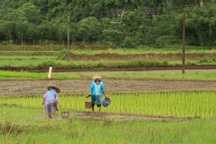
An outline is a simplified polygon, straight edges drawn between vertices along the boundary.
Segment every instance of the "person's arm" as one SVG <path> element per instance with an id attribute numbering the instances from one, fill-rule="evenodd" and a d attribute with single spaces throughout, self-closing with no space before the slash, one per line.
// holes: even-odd
<path id="1" fill-rule="evenodd" d="M 61 106 L 58 96 L 58 94 L 57 93 L 55 97 L 57 104 L 58 102 L 60 109 L 61 107 Z"/>
<path id="2" fill-rule="evenodd" d="M 103 83 L 101 83 L 101 88 L 102 92 L 107 99 L 107 96 L 105 92 L 105 88 Z"/>
<path id="3" fill-rule="evenodd" d="M 90 88 L 90 93 L 88 94 L 92 94 L 93 92 L 94 87 L 94 83 L 92 81 Z"/>
<path id="4" fill-rule="evenodd" d="M 42 106 L 44 104 L 45 100 L 43 98 Z"/>
<path id="5" fill-rule="evenodd" d="M 92 81 L 90 88 L 90 91 L 86 97 L 86 98 L 90 97 L 89 94 L 90 96 L 93 92 L 94 85 Z"/>
<path id="6" fill-rule="evenodd" d="M 46 94 L 43 95 L 43 99 L 42 106 L 45 102 Z"/>
<path id="7" fill-rule="evenodd" d="M 107 93 L 104 93 L 105 98 L 109 97 L 105 94 Z"/>
<path id="8" fill-rule="evenodd" d="M 87 96 L 86 97 L 86 98 L 90 97 L 91 93 L 90 91 Z"/>
<path id="9" fill-rule="evenodd" d="M 61 108 L 61 105 L 59 101 L 56 102 L 58 103 L 60 108 Z"/>

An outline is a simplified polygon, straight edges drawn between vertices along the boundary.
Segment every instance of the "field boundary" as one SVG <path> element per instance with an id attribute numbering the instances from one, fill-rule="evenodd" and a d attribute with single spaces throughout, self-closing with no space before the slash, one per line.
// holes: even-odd
<path id="1" fill-rule="evenodd" d="M 160 67 L 144 68 L 112 68 L 96 69 L 56 69 L 53 71 L 58 72 L 85 72 L 89 71 L 90 72 L 95 72 L 93 71 L 97 72 L 110 71 L 119 71 L 117 72 L 122 71 L 122 72 L 127 71 L 141 71 L 156 70 L 154 71 L 161 70 L 181 70 L 182 68 L 183 67 L 178 67 L 171 66 L 167 67 Z M 185 70 L 190 70 L 207 69 L 216 69 L 216 65 L 206 65 L 204 66 L 200 65 L 202 66 L 186 67 Z M 39 72 L 37 73 L 44 72 L 48 72 L 48 70 L 27 70 L 25 71 L 32 72 Z M 15 71 L 19 72 L 21 70 L 15 70 L 11 69 L 11 71 Z M 5 70 L 1 68 L 3 67 L 0 67 L 0 70 Z M 10 69 L 9 70 L 10 72 Z"/>

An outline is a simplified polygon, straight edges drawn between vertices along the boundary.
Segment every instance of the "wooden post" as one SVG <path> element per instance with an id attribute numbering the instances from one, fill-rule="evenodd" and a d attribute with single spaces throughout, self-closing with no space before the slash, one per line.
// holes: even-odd
<path id="1" fill-rule="evenodd" d="M 67 37 L 68 44 L 67 53 L 67 62 L 69 62 L 69 51 L 70 53 L 69 44 L 69 39 L 70 41 L 69 35 L 70 37 L 69 32 L 70 32 L 69 29 L 69 21 L 70 23 L 69 19 L 70 17 L 68 15 L 68 37 L 67 35 L 68 39 Z"/>
<path id="2" fill-rule="evenodd" d="M 49 67 L 48 79 L 51 79 L 52 69 L 52 67 Z"/>
<path id="3" fill-rule="evenodd" d="M 20 78 L 21 74 L 24 79 L 23 69 L 21 69 L 21 72 L 19 76 Z"/>
<path id="4" fill-rule="evenodd" d="M 182 74 L 186 73 L 185 72 L 185 10 L 184 8 L 183 17 L 183 35 L 182 48 L 183 46 L 182 51 Z"/>

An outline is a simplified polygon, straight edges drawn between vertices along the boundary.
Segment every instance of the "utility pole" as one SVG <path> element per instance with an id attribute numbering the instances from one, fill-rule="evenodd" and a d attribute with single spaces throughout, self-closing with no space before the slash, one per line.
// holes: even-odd
<path id="1" fill-rule="evenodd" d="M 69 46 L 70 36 L 69 38 L 70 34 L 69 36 L 70 31 L 69 26 L 70 19 L 69 21 L 70 17 L 68 15 L 68 32 L 67 39 L 68 43 L 67 48 L 67 64 L 69 61 L 69 53 L 70 51 Z"/>
<path id="2" fill-rule="evenodd" d="M 184 8 L 183 15 L 183 35 L 182 48 L 182 74 L 186 73 L 185 72 L 185 10 Z"/>

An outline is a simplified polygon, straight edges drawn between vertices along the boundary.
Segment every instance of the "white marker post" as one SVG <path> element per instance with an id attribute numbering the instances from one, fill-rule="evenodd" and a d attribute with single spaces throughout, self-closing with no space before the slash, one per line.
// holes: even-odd
<path id="1" fill-rule="evenodd" d="M 52 69 L 52 67 L 49 67 L 48 79 L 51 79 Z"/>

